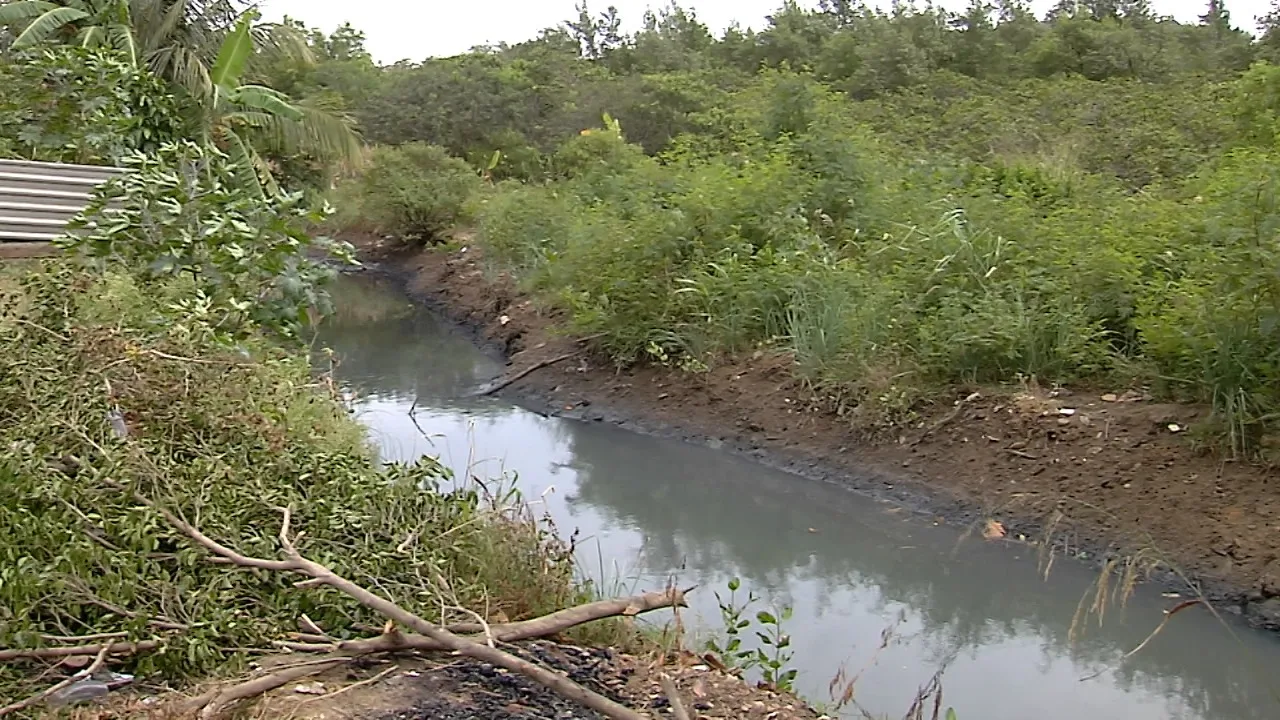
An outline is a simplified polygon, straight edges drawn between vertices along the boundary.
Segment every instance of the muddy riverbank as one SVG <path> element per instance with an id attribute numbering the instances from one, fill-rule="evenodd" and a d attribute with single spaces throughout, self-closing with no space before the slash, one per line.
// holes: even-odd
<path id="1" fill-rule="evenodd" d="M 538 412 L 623 425 L 641 432 L 711 444 L 795 473 L 895 501 L 936 521 L 967 525 L 979 533 L 996 520 L 1009 541 L 1047 541 L 1061 552 L 1092 561 L 1121 554 L 1161 560 L 1154 578 L 1184 595 L 1198 588 L 1222 610 L 1243 614 L 1252 625 L 1280 630 L 1280 494 L 1266 469 L 1198 454 L 1190 445 L 1188 429 L 1206 416 L 1203 408 L 1161 404 L 1135 391 L 1088 393 L 1068 388 L 959 389 L 954 404 L 943 404 L 895 438 L 872 442 L 858 434 L 792 375 L 788 356 L 763 353 L 727 360 L 701 375 L 653 366 L 621 370 L 585 352 L 531 372 L 501 392 Z M 563 332 L 560 316 L 519 292 L 510 278 L 485 274 L 474 248 L 453 252 L 404 250 L 364 241 L 360 246 L 371 270 L 398 276 L 413 296 L 465 327 L 480 342 L 509 361 L 509 374 L 582 350 L 584 345 Z"/>

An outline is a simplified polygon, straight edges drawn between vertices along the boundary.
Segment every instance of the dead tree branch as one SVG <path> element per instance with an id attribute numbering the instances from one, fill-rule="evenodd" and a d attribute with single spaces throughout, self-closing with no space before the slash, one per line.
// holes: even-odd
<path id="1" fill-rule="evenodd" d="M 78 681 L 91 676 L 99 671 L 104 666 L 111 649 L 111 645 L 104 645 L 98 651 L 93 661 L 89 666 L 41 692 L 26 699 L 0 708 L 0 717 L 15 713 L 38 704 L 54 694 Z"/>
<path id="2" fill-rule="evenodd" d="M 46 659 L 90 655 L 100 652 L 105 652 L 109 655 L 129 655 L 152 650 L 157 648 L 161 645 L 160 641 L 151 640 L 132 643 L 128 642 L 120 643 L 105 643 L 86 645 L 28 649 L 23 650 L 19 649 L 0 650 L 0 661 L 5 661 L 21 659 Z"/>
<path id="3" fill-rule="evenodd" d="M 41 635 L 41 639 L 50 642 L 64 642 L 84 644 L 96 641 L 113 640 L 128 637 L 128 632 L 109 632 L 88 635 L 78 636 Z"/>
<path id="4" fill-rule="evenodd" d="M 256 697 L 299 679 L 321 673 L 351 661 L 351 657 L 335 657 L 311 663 L 290 667 L 237 684 L 219 691 L 213 691 L 200 696 L 191 702 L 192 709 L 200 708 L 200 717 L 206 720 L 220 716 L 227 708 L 240 701 Z"/>
<path id="5" fill-rule="evenodd" d="M 552 636 L 583 624 L 611 617 L 629 617 L 659 609 L 671 607 L 686 607 L 684 595 L 694 589 L 692 587 L 685 590 L 672 589 L 629 597 L 598 601 L 557 611 L 531 620 L 491 625 L 490 629 L 496 641 L 502 643 Z M 352 655 L 405 651 L 438 651 L 452 649 L 422 634 L 397 632 L 373 638 L 344 641 L 333 644 L 299 643 L 279 643 L 284 647 L 301 651 L 334 651 Z M 479 634 L 485 631 L 478 623 L 463 623 L 447 626 L 444 630 L 457 634 Z"/>
<path id="6" fill-rule="evenodd" d="M 583 352 L 580 350 L 567 353 L 536 363 L 513 375 L 484 387 L 476 392 L 476 396 L 486 396 L 491 395 L 511 385 L 538 370 L 578 356 Z"/>
<path id="7" fill-rule="evenodd" d="M 690 720 L 690 716 L 684 705 L 675 683 L 668 674 L 662 673 L 660 677 L 660 684 L 671 705 L 672 711 L 676 720 Z"/>
<path id="8" fill-rule="evenodd" d="M 287 560 L 270 560 L 245 556 L 206 536 L 197 529 L 140 494 L 134 493 L 140 501 L 161 513 L 167 521 L 205 549 L 240 566 L 282 572 L 296 572 L 309 578 L 295 583 L 295 587 L 329 586 L 345 594 L 387 618 L 436 642 L 446 649 L 522 674 L 566 698 L 577 702 L 614 720 L 648 720 L 646 716 L 623 706 L 582 686 L 566 677 L 505 652 L 457 635 L 439 626 L 432 624 L 392 602 L 338 575 L 328 568 L 302 556 L 290 535 L 291 510 L 282 507 L 283 518 L 279 538 Z"/>

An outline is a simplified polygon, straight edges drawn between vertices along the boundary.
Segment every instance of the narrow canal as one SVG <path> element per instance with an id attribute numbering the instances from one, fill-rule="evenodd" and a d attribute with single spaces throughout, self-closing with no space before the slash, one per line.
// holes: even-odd
<path id="1" fill-rule="evenodd" d="M 799 691 L 813 702 L 828 700 L 828 684 L 838 668 L 862 675 L 856 687 L 859 704 L 873 715 L 901 716 L 917 689 L 942 667 L 945 700 L 965 720 L 1255 720 L 1280 718 L 1280 640 L 1233 622 L 1221 623 L 1199 608 L 1180 614 L 1147 648 L 1124 662 L 1120 659 L 1159 623 L 1164 608 L 1177 601 L 1142 587 L 1126 606 L 1110 608 L 1101 627 L 1095 618 L 1070 633 L 1078 606 L 1096 578 L 1095 570 L 1061 559 L 1045 578 L 1034 549 L 984 542 L 841 489 L 807 481 L 710 448 L 644 436 L 606 425 L 544 417 L 499 398 L 467 398 L 468 391 L 500 374 L 503 366 L 385 280 L 347 276 L 334 291 L 339 314 L 323 328 L 320 343 L 336 351 L 338 380 L 354 395 L 357 412 L 388 461 L 435 455 L 460 478 L 508 476 L 566 536 L 575 531 L 581 572 L 615 591 L 660 589 L 673 577 L 678 585 L 699 585 L 683 620 L 705 633 L 721 627 L 716 597 L 735 576 L 770 607 L 792 606 L 794 613 L 783 629 L 792 635 Z M 887 647 L 879 651 L 886 628 L 893 634 Z"/>

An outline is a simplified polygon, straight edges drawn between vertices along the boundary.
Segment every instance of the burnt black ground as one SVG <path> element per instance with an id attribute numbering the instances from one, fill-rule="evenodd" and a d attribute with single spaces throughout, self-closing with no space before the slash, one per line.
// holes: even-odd
<path id="1" fill-rule="evenodd" d="M 421 699 L 408 709 L 381 716 L 378 720 L 604 720 L 602 716 L 560 696 L 527 678 L 492 665 L 464 658 L 433 673 L 428 681 L 436 692 Z M 608 650 L 555 646 L 548 643 L 537 643 L 526 646 L 505 648 L 518 655 L 561 672 L 580 684 L 619 702 L 631 704 L 620 692 L 633 672 L 628 668 L 618 668 L 614 663 L 614 654 Z"/>

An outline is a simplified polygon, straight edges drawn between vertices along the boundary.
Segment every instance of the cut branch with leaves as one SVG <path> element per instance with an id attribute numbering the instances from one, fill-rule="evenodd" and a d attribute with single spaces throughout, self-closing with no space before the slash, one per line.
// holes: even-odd
<path id="1" fill-rule="evenodd" d="M 411 629 L 446 649 L 522 674 L 568 699 L 573 700 L 614 720 L 646 720 L 647 716 L 627 708 L 552 671 L 494 647 L 458 635 L 441 626 L 428 622 L 388 599 L 372 592 L 335 573 L 327 567 L 304 557 L 296 547 L 295 540 L 304 535 L 291 536 L 291 510 L 283 507 L 279 541 L 285 553 L 285 560 L 264 559 L 246 556 L 206 536 L 193 526 L 140 494 L 134 494 L 137 500 L 160 513 L 168 522 L 209 552 L 238 566 L 276 572 L 295 572 L 309 577 L 295 583 L 295 587 L 306 588 L 324 585 L 333 588 L 393 621 Z"/>

